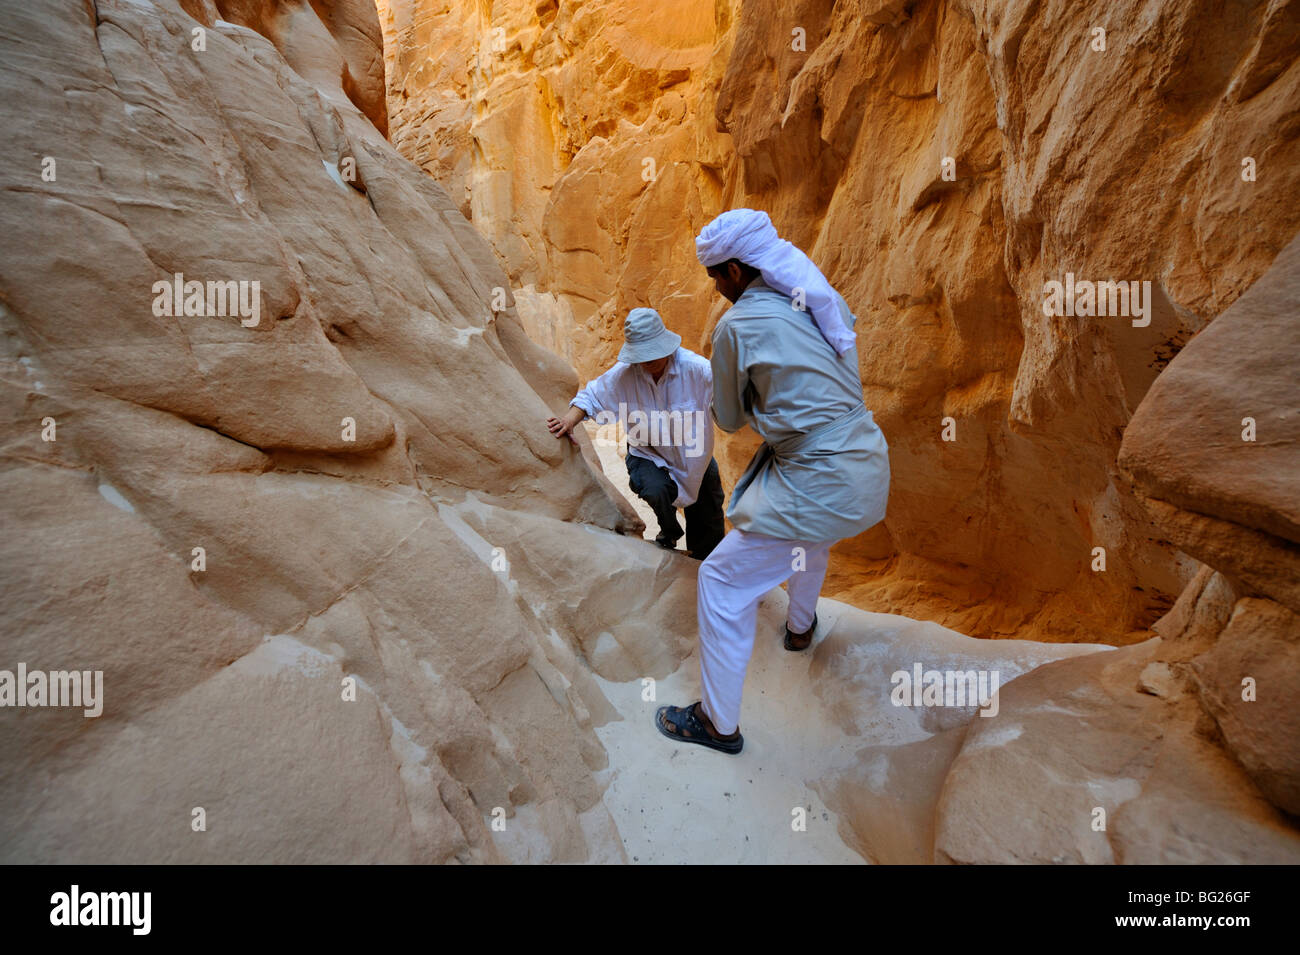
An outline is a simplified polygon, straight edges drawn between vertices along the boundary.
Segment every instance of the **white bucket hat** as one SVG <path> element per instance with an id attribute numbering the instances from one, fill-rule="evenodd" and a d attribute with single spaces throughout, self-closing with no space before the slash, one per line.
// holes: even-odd
<path id="1" fill-rule="evenodd" d="M 660 316 L 654 309 L 641 307 L 631 310 L 626 318 L 624 328 L 625 343 L 618 356 L 618 362 L 636 363 L 656 360 L 673 354 L 681 344 L 681 336 L 666 329 Z"/>

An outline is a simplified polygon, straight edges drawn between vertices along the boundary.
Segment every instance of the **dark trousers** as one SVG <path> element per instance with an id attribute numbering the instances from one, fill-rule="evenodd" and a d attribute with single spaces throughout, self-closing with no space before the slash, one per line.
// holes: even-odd
<path id="1" fill-rule="evenodd" d="M 667 470 L 646 459 L 629 453 L 626 457 L 630 489 L 648 503 L 659 521 L 660 531 L 656 540 L 665 544 L 675 544 L 683 534 L 674 503 L 679 489 Z M 724 495 L 716 459 L 711 459 L 702 481 L 696 501 L 685 509 L 687 548 L 693 558 L 704 560 L 722 540 L 725 533 L 723 510 Z"/>

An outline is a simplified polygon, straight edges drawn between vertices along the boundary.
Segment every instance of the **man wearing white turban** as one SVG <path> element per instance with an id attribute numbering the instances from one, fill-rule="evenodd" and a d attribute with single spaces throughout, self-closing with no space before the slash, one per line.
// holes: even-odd
<path id="1" fill-rule="evenodd" d="M 739 722 L 743 683 L 753 646 L 758 602 L 766 592 L 786 581 L 789 598 L 784 647 L 795 652 L 811 646 L 817 625 L 816 606 L 833 542 L 865 531 L 885 517 L 890 473 L 886 440 L 863 403 L 854 331 L 855 316 L 806 254 L 778 236 L 766 213 L 744 209 L 727 211 L 707 225 L 696 240 L 698 257 L 731 307 L 719 320 L 712 335 L 713 417 L 720 428 L 733 433 L 748 424 L 765 440 L 734 489 L 728 511 L 733 528 L 699 569 L 698 590 L 702 700 L 688 707 L 660 707 L 655 725 L 665 736 L 735 754 L 744 747 Z"/>
<path id="2" fill-rule="evenodd" d="M 708 269 L 733 258 L 756 269 L 767 286 L 790 298 L 796 309 L 806 308 L 822 335 L 840 357 L 855 346 L 856 336 L 844 322 L 840 311 L 842 300 L 809 257 L 791 243 L 779 237 L 767 213 L 748 209 L 738 209 L 723 213 L 706 226 L 696 239 L 697 257 Z"/>

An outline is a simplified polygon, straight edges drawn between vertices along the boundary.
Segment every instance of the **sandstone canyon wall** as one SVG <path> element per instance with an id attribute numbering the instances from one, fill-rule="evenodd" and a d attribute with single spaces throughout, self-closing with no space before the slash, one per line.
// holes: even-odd
<path id="1" fill-rule="evenodd" d="M 1128 643 L 1144 638 L 1200 565 L 1152 522 L 1114 464 L 1124 428 L 1152 382 L 1175 354 L 1258 278 L 1299 228 L 1300 16 L 1294 3 L 918 0 L 728 0 L 655 3 L 377 0 L 384 34 L 392 143 L 441 182 L 497 253 L 528 332 L 591 378 L 613 362 L 627 309 L 650 304 L 702 354 L 722 304 L 693 256 L 693 235 L 717 212 L 740 205 L 767 209 L 784 235 L 808 251 L 857 312 L 864 395 L 890 442 L 893 485 L 885 524 L 837 549 L 830 589 L 861 606 L 931 618 L 975 635 Z M 1076 279 L 1150 282 L 1149 318 L 1044 316 L 1044 282 Z M 745 436 L 723 438 L 719 456 L 729 488 L 755 444 Z"/>
<path id="2" fill-rule="evenodd" d="M 511 310 L 491 311 L 492 288 L 505 284 L 488 247 L 436 186 L 385 142 L 378 25 L 368 3 L 336 3 L 321 17 L 309 3 L 101 1 L 3 5 L 3 263 L 6 666 L 103 671 L 103 714 L 89 720 L 67 709 L 5 709 L 0 744 L 1 844 L 6 861 L 415 861 L 622 858 L 592 774 L 606 762 L 591 723 L 608 716 L 587 668 L 577 666 L 568 605 L 529 604 L 517 581 L 536 576 L 486 526 L 515 527 L 514 508 L 568 537 L 576 573 L 594 574 L 601 547 L 583 543 L 597 527 L 639 530 L 639 523 L 582 458 L 535 429 L 536 420 L 574 383 L 572 372 L 526 339 Z M 160 313 L 155 282 L 258 281 L 260 316 Z M 492 841 L 475 800 L 538 820 L 526 842 Z M 618 637 L 629 609 L 643 628 L 661 623 L 632 593 L 621 606 L 584 606 L 587 622 Z M 673 564 L 639 549 L 618 563 L 655 574 Z M 621 665 L 617 642 L 605 652 L 606 674 Z M 207 831 L 191 830 L 192 810 L 206 811 Z"/>

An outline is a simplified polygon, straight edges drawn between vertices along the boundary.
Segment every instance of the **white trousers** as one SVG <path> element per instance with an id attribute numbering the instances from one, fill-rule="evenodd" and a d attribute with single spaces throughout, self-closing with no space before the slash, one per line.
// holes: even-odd
<path id="1" fill-rule="evenodd" d="M 697 585 L 702 695 L 702 708 L 720 734 L 729 735 L 738 729 L 743 684 L 754 643 L 758 603 L 764 594 L 787 580 L 789 597 L 787 624 L 794 633 L 805 632 L 811 625 L 826 571 L 831 542 L 814 543 L 771 537 L 732 529 L 700 566 Z"/>

